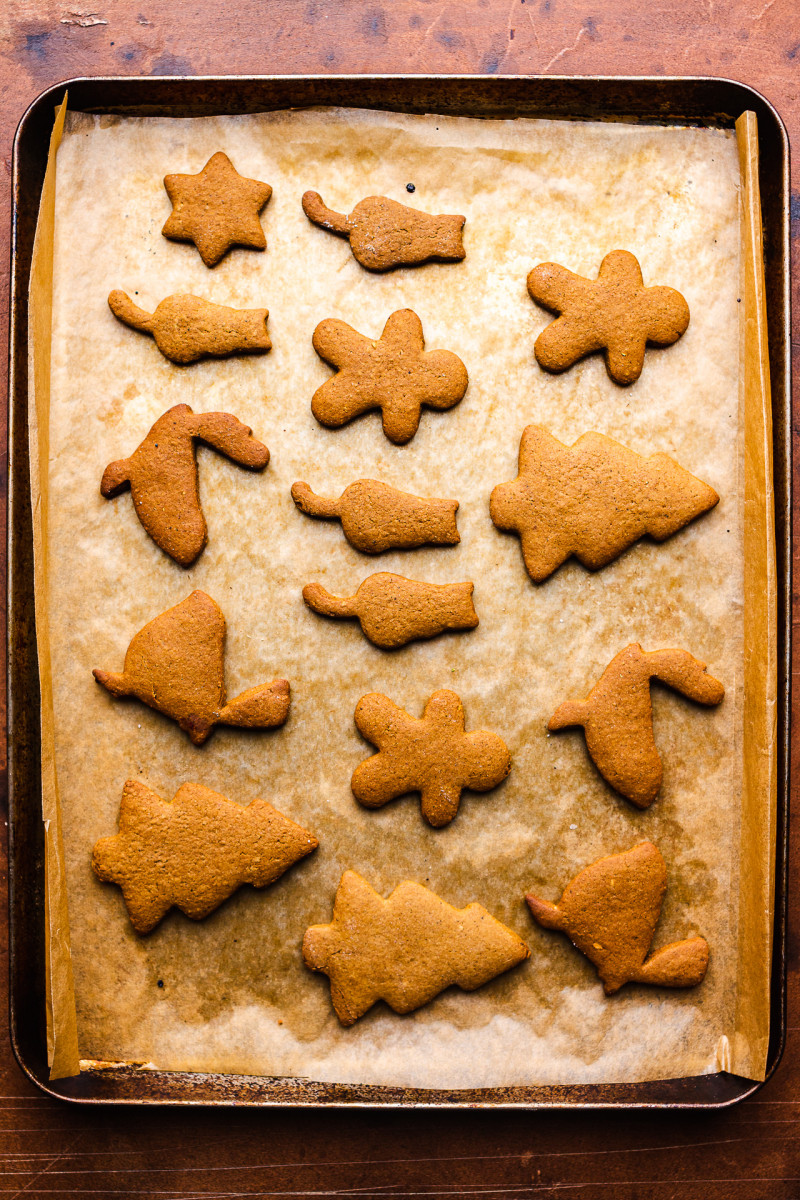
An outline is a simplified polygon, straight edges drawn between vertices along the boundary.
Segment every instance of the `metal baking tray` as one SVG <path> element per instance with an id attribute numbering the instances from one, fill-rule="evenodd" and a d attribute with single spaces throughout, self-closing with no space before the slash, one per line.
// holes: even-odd
<path id="1" fill-rule="evenodd" d="M 21 1068 L 50 1095 L 82 1103 L 377 1107 L 564 1108 L 716 1108 L 736 1103 L 757 1090 L 760 1084 L 727 1073 L 636 1084 L 599 1084 L 460 1090 L 435 1090 L 327 1084 L 298 1079 L 165 1072 L 131 1066 L 88 1070 L 74 1078 L 48 1082 L 45 1017 L 43 838 L 40 795 L 39 696 L 32 579 L 33 565 L 27 430 L 27 293 L 34 233 L 55 107 L 68 87 L 71 109 L 132 115 L 198 116 L 326 105 L 488 117 L 596 118 L 731 126 L 743 110 L 755 110 L 758 121 L 773 419 L 778 586 L 778 801 L 770 1035 L 767 1074 L 774 1072 L 783 1051 L 786 1027 L 786 938 L 790 699 L 791 497 L 789 185 L 789 140 L 779 115 L 759 93 L 737 82 L 712 78 L 403 76 L 77 78 L 49 89 L 37 98 L 21 119 L 14 142 L 10 345 L 8 531 L 8 730 L 10 893 L 10 1014 L 12 1046 Z"/>

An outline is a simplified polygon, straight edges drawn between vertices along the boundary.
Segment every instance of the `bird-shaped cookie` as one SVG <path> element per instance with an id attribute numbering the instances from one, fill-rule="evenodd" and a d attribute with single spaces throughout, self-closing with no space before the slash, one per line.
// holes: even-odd
<path id="1" fill-rule="evenodd" d="M 554 731 L 573 726 L 584 726 L 588 752 L 602 775 L 612 787 L 640 808 L 646 808 L 653 802 L 661 786 L 663 769 L 654 738 L 649 679 L 656 678 L 700 704 L 715 707 L 724 697 L 724 686 L 706 672 L 706 665 L 684 650 L 674 649 L 644 652 L 638 644 L 631 644 L 615 656 L 585 700 L 570 700 L 561 704 L 548 723 L 548 730 Z"/>
<path id="2" fill-rule="evenodd" d="M 187 404 L 179 404 L 167 411 L 154 423 L 145 439 L 129 458 L 114 461 L 106 467 L 101 483 L 101 494 L 107 498 L 115 497 L 130 486 L 135 512 L 146 531 L 161 549 L 181 565 L 190 566 L 199 556 L 207 543 L 207 527 L 200 503 L 195 441 L 203 441 L 240 465 L 252 470 L 262 470 L 270 460 L 268 448 L 252 436 L 252 430 L 230 414 L 219 412 L 195 414 Z"/>

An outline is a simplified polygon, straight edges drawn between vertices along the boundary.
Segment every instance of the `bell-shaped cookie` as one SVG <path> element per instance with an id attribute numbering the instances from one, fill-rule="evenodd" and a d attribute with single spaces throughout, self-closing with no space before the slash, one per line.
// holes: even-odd
<path id="1" fill-rule="evenodd" d="M 453 545 L 460 541 L 455 515 L 459 505 L 455 500 L 421 498 L 401 491 L 378 481 L 362 478 L 349 485 L 337 500 L 315 494 L 306 482 L 296 482 L 290 491 L 297 507 L 306 515 L 324 519 L 340 519 L 347 542 L 363 553 L 378 554 L 391 549 L 410 549 L 428 545 Z"/>
<path id="2" fill-rule="evenodd" d="M 398 648 L 413 640 L 431 638 L 449 630 L 471 630 L 480 623 L 471 598 L 474 587 L 472 582 L 439 585 L 405 578 L 391 573 L 377 573 L 363 581 L 353 597 L 334 596 L 318 583 L 307 584 L 303 591 L 303 598 L 308 606 L 322 615 L 337 618 L 357 618 L 366 637 L 377 646 L 387 649 Z"/>
<path id="3" fill-rule="evenodd" d="M 417 265 L 430 260 L 459 261 L 465 257 L 462 234 L 466 217 L 459 215 L 430 215 L 382 196 L 370 196 L 359 202 L 348 217 L 326 207 L 318 192 L 307 191 L 302 198 L 302 206 L 308 218 L 320 227 L 349 239 L 352 253 L 361 265 L 372 271 L 385 271 L 401 265 Z"/>
<path id="4" fill-rule="evenodd" d="M 152 314 L 140 309 L 123 290 L 113 290 L 108 297 L 109 307 L 118 320 L 132 328 L 152 336 L 162 354 L 176 364 L 185 365 L 207 357 L 222 357 L 236 353 L 264 353 L 272 347 L 266 328 L 268 309 L 240 310 L 218 305 L 192 295 L 174 294 L 162 300 Z"/>

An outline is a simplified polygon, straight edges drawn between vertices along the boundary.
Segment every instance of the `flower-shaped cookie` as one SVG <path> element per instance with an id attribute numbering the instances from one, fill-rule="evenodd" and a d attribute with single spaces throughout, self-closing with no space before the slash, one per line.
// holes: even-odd
<path id="1" fill-rule="evenodd" d="M 563 371 L 584 356 L 604 349 L 608 373 L 618 384 L 629 384 L 638 379 L 643 367 L 646 343 L 664 346 L 677 342 L 689 324 L 689 309 L 684 297 L 672 288 L 662 286 L 645 288 L 639 263 L 634 255 L 624 250 L 616 250 L 604 256 L 597 280 L 589 280 L 553 263 L 543 263 L 532 269 L 527 278 L 528 291 L 533 299 L 546 309 L 562 315 L 542 332 L 535 343 L 534 352 L 541 366 L 552 372 Z"/>

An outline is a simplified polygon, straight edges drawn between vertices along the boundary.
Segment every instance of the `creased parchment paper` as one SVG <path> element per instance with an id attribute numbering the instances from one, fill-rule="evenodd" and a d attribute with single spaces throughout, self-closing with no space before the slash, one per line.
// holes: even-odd
<path id="1" fill-rule="evenodd" d="M 656 1079 L 721 1070 L 763 1078 L 768 1023 L 771 809 L 769 707 L 775 665 L 766 652 L 774 594 L 769 539 L 770 473 L 763 387 L 745 386 L 746 324 L 753 316 L 758 280 L 744 293 L 739 160 L 733 131 L 604 123 L 469 120 L 344 109 L 187 120 L 69 115 L 57 160 L 49 424 L 46 597 L 53 712 L 80 1059 L 153 1063 L 160 1068 L 296 1076 L 322 1080 L 441 1088 Z M 644 453 L 665 451 L 720 492 L 718 508 L 661 546 L 645 541 L 596 574 L 571 561 L 538 588 L 524 572 L 518 540 L 495 531 L 487 512 L 491 487 L 515 476 L 520 432 L 536 421 L 568 444 L 592 428 Z M 133 934 L 118 890 L 98 883 L 89 866 L 92 843 L 115 830 L 122 785 L 130 776 L 170 798 L 184 780 L 198 780 L 243 804 L 263 795 L 319 836 L 320 850 L 263 893 L 244 888 L 200 925 L 174 912 L 146 939 Z M 339 875 L 352 866 L 385 895 L 404 878 L 418 879 L 457 906 L 477 899 L 531 945 L 530 961 L 470 996 L 453 989 L 410 1017 L 398 1018 L 381 1005 L 347 1031 L 331 1010 L 327 980 L 304 969 L 299 948 L 306 925 L 329 920 Z M 668 890 L 653 948 L 701 932 L 712 946 L 709 974 L 698 990 L 670 991 L 633 986 L 606 1000 L 593 969 L 563 938 L 534 926 L 521 899 L 527 889 L 553 900 L 583 865 L 650 838 L 668 862 Z M 280 674 L 292 681 L 293 707 L 287 726 L 273 733 L 220 729 L 199 749 L 171 722 L 134 701 L 116 702 L 92 680 L 92 667 L 119 670 L 132 634 L 196 587 L 211 593 L 226 614 L 228 695 Z M 427 827 L 410 797 L 373 813 L 356 805 L 348 788 L 353 767 L 372 751 L 352 725 L 357 699 L 377 689 L 416 715 L 440 686 L 461 694 L 470 727 L 498 730 L 510 746 L 514 764 L 506 784 L 486 795 L 465 795 L 457 820 L 441 831 Z M 531 347 L 550 317 L 527 298 L 527 270 L 548 258 L 593 277 L 604 254 L 620 246 L 638 255 L 646 282 L 676 286 L 691 305 L 690 329 L 674 348 L 650 351 L 639 383 L 618 389 L 597 356 L 556 378 L 538 369 Z M 335 432 L 318 426 L 308 407 L 313 390 L 331 374 L 310 345 L 318 321 L 338 316 L 373 338 L 401 306 L 421 316 L 428 345 L 459 353 L 471 376 L 465 400 L 449 413 L 427 413 L 409 446 L 391 446 L 374 414 Z M 708 711 L 654 685 L 655 732 L 665 766 L 664 788 L 651 809 L 640 813 L 608 789 L 588 759 L 580 730 L 548 736 L 545 721 L 563 699 L 585 695 L 611 658 L 628 643 L 690 649 L 727 687 L 723 705 Z M 182 571 L 153 545 L 136 519 L 129 494 L 107 503 L 98 492 L 104 466 L 132 451 L 166 407 L 232 411 L 269 445 L 272 457 L 265 475 L 251 475 L 204 448 L 198 462 L 210 544 L 194 568 Z M 364 640 L 357 624 L 326 621 L 304 607 L 300 588 L 313 579 L 344 595 L 376 569 L 437 582 L 473 580 L 480 628 L 386 654 Z M 296 511 L 288 490 L 300 478 L 326 496 L 367 475 L 417 494 L 459 498 L 460 546 L 367 558 L 349 547 L 336 524 L 311 521 Z M 431 212 L 465 212 L 467 260 L 374 276 L 356 265 L 345 242 L 309 225 L 298 202 L 309 186 L 345 213 L 364 195 L 385 193 Z M 236 251 L 210 272 L 192 247 L 168 242 L 159 233 L 170 208 L 161 182 L 166 172 L 195 172 L 220 148 L 242 172 L 274 186 L 265 214 L 266 254 Z M 179 290 L 238 307 L 270 307 L 271 354 L 176 367 L 109 313 L 106 296 L 121 287 L 147 310 Z M 745 672 L 755 660 L 763 686 L 744 723 Z M 748 594 L 743 564 L 758 566 Z"/>

